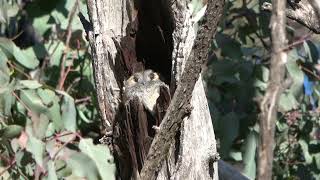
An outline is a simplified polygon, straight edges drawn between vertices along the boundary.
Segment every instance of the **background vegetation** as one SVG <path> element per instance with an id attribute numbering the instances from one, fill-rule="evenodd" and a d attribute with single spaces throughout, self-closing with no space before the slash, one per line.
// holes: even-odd
<path id="1" fill-rule="evenodd" d="M 40 177 L 46 179 L 60 179 L 64 177 L 71 179 L 78 179 L 85 176 L 89 179 L 113 179 L 115 168 L 113 158 L 106 146 L 92 144 L 94 139 L 95 143 L 100 136 L 100 122 L 95 105 L 93 75 L 90 57 L 88 53 L 88 45 L 82 36 L 83 28 L 77 16 L 78 9 L 87 15 L 85 2 L 68 1 L 64 0 L 52 1 L 37 0 L 33 1 L 20 1 L 2 0 L 0 6 L 0 92 L 0 152 L 0 176 L 6 179 L 36 179 Z"/>
<path id="2" fill-rule="evenodd" d="M 0 154 L 0 177 L 16 179 L 32 179 L 41 177 L 45 179 L 59 179 L 63 177 L 70 179 L 85 176 L 89 179 L 108 179 L 114 175 L 115 169 L 113 158 L 106 147 L 96 144 L 103 133 L 95 104 L 93 75 L 87 41 L 84 39 L 82 26 L 77 16 L 79 10 L 86 16 L 85 1 L 74 1 L 58 0 L 54 1 L 34 0 L 0 0 Z M 219 144 L 219 151 L 222 158 L 240 167 L 247 176 L 254 178 L 256 173 L 256 156 L 259 133 L 257 118 L 259 112 L 258 103 L 266 88 L 269 75 L 270 45 L 270 37 L 268 25 L 271 13 L 260 11 L 263 0 L 227 0 L 225 14 L 213 44 L 215 55 L 210 57 L 205 75 L 209 103 Z M 320 171 L 320 136 L 318 106 L 320 93 L 319 76 L 317 71 L 320 48 L 319 36 L 314 36 L 307 30 L 294 23 L 289 21 L 287 28 L 289 37 L 288 58 L 287 70 L 290 87 L 281 95 L 277 125 L 274 174 L 279 179 L 317 179 Z"/>
<path id="3" fill-rule="evenodd" d="M 209 59 L 206 77 L 209 102 L 216 134 L 220 142 L 219 151 L 222 157 L 242 169 L 245 174 L 254 179 L 256 174 L 257 154 L 257 148 L 259 137 L 259 127 L 257 123 L 259 112 L 258 103 L 266 89 L 269 76 L 270 54 L 270 31 L 268 27 L 271 13 L 261 11 L 262 0 L 241 1 L 228 1 L 225 12 L 225 16 L 220 26 L 221 28 L 213 43 L 215 56 Z M 280 98 L 276 128 L 276 146 L 274 152 L 275 156 L 273 173 L 276 179 L 319 179 L 320 162 L 319 109 L 319 67 L 318 63 L 320 48 L 319 36 L 315 35 L 305 28 L 289 20 L 287 27 L 289 45 L 286 50 L 288 54 L 287 73 L 287 81 L 282 84 L 290 84 L 289 88 L 284 91 Z"/>

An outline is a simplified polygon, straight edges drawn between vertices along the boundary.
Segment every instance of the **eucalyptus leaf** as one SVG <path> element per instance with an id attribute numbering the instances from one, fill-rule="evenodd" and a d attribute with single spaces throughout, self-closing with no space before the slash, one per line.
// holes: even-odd
<path id="1" fill-rule="evenodd" d="M 73 154 L 66 160 L 68 166 L 72 169 L 72 175 L 74 175 L 80 178 L 91 180 L 100 180 L 101 178 L 101 177 L 97 168 L 97 167 L 94 162 L 90 157 L 85 154 L 80 152 L 77 152 Z"/>
<path id="2" fill-rule="evenodd" d="M 9 139 L 19 136 L 21 132 L 23 129 L 23 127 L 18 125 L 10 125 L 6 127 L 5 128 L 0 130 L 0 139 L 4 138 Z"/>
<path id="3" fill-rule="evenodd" d="M 35 91 L 36 90 L 21 90 L 21 99 L 23 103 L 25 103 L 26 106 L 31 109 L 31 111 L 41 114 L 42 113 L 46 114 L 47 112 L 47 108 L 43 103 L 43 102 L 40 97 L 39 97 Z"/>
<path id="4" fill-rule="evenodd" d="M 10 84 L 5 84 L 4 86 L 0 85 L 0 118 L 3 118 L 3 116 L 9 116 L 11 115 L 11 111 L 12 107 L 15 102 L 15 97 L 13 96 L 14 90 L 16 83 L 15 79 L 10 82 Z"/>
<path id="5" fill-rule="evenodd" d="M 55 91 L 63 95 L 63 101 L 61 106 L 62 116 L 63 117 L 61 117 L 64 124 L 64 128 L 69 131 L 74 132 L 75 132 L 77 128 L 76 119 L 76 110 L 74 100 L 71 96 L 66 93 L 62 91 Z"/>
<path id="6" fill-rule="evenodd" d="M 84 153 L 86 154 L 94 161 L 103 180 L 108 180 L 115 179 L 115 175 L 116 169 L 114 161 L 110 151 L 107 147 L 108 146 L 99 145 L 95 145 L 93 144 L 92 139 L 81 139 L 79 145 L 80 150 Z"/>
<path id="7" fill-rule="evenodd" d="M 230 112 L 220 119 L 219 120 L 219 132 L 221 139 L 220 138 L 221 144 L 221 145 L 220 149 L 222 157 L 224 157 L 228 155 L 230 151 L 230 149 L 234 140 L 238 135 L 239 127 L 239 120 L 234 112 Z"/>
<path id="8" fill-rule="evenodd" d="M 0 49 L 0 87 L 3 86 L 7 86 L 5 85 L 9 84 L 10 78 L 10 71 L 7 65 L 7 62 L 8 60 L 4 52 Z"/>
<path id="9" fill-rule="evenodd" d="M 40 87 L 42 87 L 42 83 L 41 85 L 38 81 L 34 80 L 21 80 L 18 82 L 26 88 L 31 89 L 36 89 Z"/>
<path id="10" fill-rule="evenodd" d="M 296 99 L 293 95 L 292 93 L 284 93 L 280 95 L 279 103 L 279 107 L 282 112 L 285 112 L 296 109 L 299 105 L 298 101 Z"/>
<path id="11" fill-rule="evenodd" d="M 309 152 L 309 150 L 308 145 L 306 141 L 302 139 L 300 139 L 299 142 L 301 148 L 306 162 L 307 164 L 311 164 L 313 159 Z"/>
<path id="12" fill-rule="evenodd" d="M 15 58 L 20 64 L 29 69 L 33 69 L 38 66 L 39 63 L 35 55 L 32 51 L 33 50 L 22 50 L 18 47 L 10 40 L 6 38 L 1 38 L 0 36 L 0 47 L 6 54 Z"/>
<path id="13" fill-rule="evenodd" d="M 54 127 L 53 128 L 57 131 L 61 130 L 64 126 L 64 123 L 61 116 L 61 111 L 60 102 L 59 104 L 60 99 L 54 91 L 47 89 L 43 89 L 39 88 L 41 89 L 37 89 L 37 93 L 41 99 L 44 104 L 48 107 L 47 110 L 47 115 L 49 118 L 54 124 L 53 123 Z"/>
<path id="14" fill-rule="evenodd" d="M 47 164 L 48 173 L 47 180 L 58 180 L 57 173 L 56 175 L 56 170 L 54 162 L 51 160 L 49 160 Z"/>
<path id="15" fill-rule="evenodd" d="M 258 138 L 259 138 L 258 134 L 254 131 L 250 131 L 250 132 L 246 139 L 245 138 L 244 151 L 243 159 L 244 165 L 244 171 L 243 169 L 244 174 L 248 176 L 251 179 L 255 179 L 256 175 L 256 161 L 255 156 L 256 158 L 256 152 L 258 145 Z"/>
<path id="16" fill-rule="evenodd" d="M 43 167 L 43 161 L 45 150 L 45 144 L 40 140 L 33 136 L 32 133 L 28 133 L 28 138 L 26 150 L 32 154 L 36 162 L 39 166 Z"/>

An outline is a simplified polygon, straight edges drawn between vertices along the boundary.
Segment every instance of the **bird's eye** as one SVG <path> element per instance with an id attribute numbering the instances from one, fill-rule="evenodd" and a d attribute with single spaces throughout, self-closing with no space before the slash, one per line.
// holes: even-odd
<path id="1" fill-rule="evenodd" d="M 133 80 L 136 82 L 138 82 L 138 77 L 134 76 Z"/>
<path id="2" fill-rule="evenodd" d="M 150 73 L 149 76 L 150 79 L 153 80 L 154 80 L 155 77 L 155 73 Z"/>

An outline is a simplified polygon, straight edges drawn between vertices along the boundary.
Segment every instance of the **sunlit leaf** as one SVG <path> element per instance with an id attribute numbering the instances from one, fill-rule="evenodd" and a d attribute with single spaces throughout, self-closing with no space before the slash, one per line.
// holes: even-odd
<path id="1" fill-rule="evenodd" d="M 92 139 L 81 139 L 80 144 L 79 142 L 79 147 L 82 152 L 86 154 L 94 161 L 103 180 L 115 179 L 115 172 L 116 170 L 114 161 L 109 149 L 105 146 L 98 144 L 100 145 L 94 145 L 92 141 Z"/>
<path id="2" fill-rule="evenodd" d="M 295 97 L 294 97 L 292 93 L 284 93 L 280 95 L 279 103 L 279 107 L 281 111 L 285 112 L 296 109 L 297 108 L 299 104 Z"/>
<path id="3" fill-rule="evenodd" d="M 0 139 L 3 138 L 11 139 L 12 138 L 19 136 L 23 128 L 24 127 L 22 127 L 18 125 L 10 125 L 6 127 L 5 128 L 0 130 Z"/>
<path id="4" fill-rule="evenodd" d="M 43 161 L 45 149 L 45 144 L 40 140 L 34 137 L 33 137 L 31 133 L 28 133 L 29 136 L 26 149 L 27 149 L 27 151 L 31 153 L 33 156 L 37 164 L 42 167 L 43 165 Z"/>
<path id="5" fill-rule="evenodd" d="M 101 178 L 101 177 L 98 171 L 97 167 L 92 159 L 84 153 L 77 152 L 73 154 L 66 160 L 66 161 L 69 167 L 70 166 L 72 170 L 72 175 L 75 175 L 79 177 L 80 178 L 91 180 L 100 180 Z"/>
<path id="6" fill-rule="evenodd" d="M 74 100 L 71 96 L 66 93 L 62 91 L 56 91 L 59 93 L 63 95 L 63 101 L 61 106 L 62 116 L 63 117 L 61 117 L 64 124 L 64 128 L 67 130 L 74 132 L 75 132 L 77 128 L 76 119 L 76 110 Z"/>
<path id="7" fill-rule="evenodd" d="M 244 165 L 244 171 L 243 169 L 244 174 L 248 176 L 251 179 L 255 179 L 256 175 L 256 153 L 258 142 L 258 138 L 259 138 L 258 134 L 254 131 L 250 131 L 250 132 L 246 139 L 245 138 L 244 151 L 243 159 Z"/>
<path id="8" fill-rule="evenodd" d="M 36 89 L 40 87 L 42 87 L 42 83 L 41 85 L 38 81 L 32 80 L 22 80 L 18 82 L 26 88 L 31 89 Z"/>
<path id="9" fill-rule="evenodd" d="M 49 160 L 47 164 L 48 168 L 46 169 L 48 169 L 48 173 L 47 180 L 58 180 L 57 173 L 56 175 L 56 170 L 54 162 L 51 160 Z"/>
<path id="10" fill-rule="evenodd" d="M 44 113 L 44 115 L 47 111 L 47 108 L 43 103 L 41 99 L 34 90 L 21 90 L 21 99 L 24 104 L 34 112 L 39 113 Z"/>
<path id="11" fill-rule="evenodd" d="M 25 67 L 31 69 L 33 69 L 38 66 L 39 63 L 35 55 L 32 50 L 22 50 L 14 44 L 11 40 L 5 38 L 1 38 L 0 36 L 0 48 L 5 52 L 7 56 L 13 56 L 17 61 L 18 62 Z"/>

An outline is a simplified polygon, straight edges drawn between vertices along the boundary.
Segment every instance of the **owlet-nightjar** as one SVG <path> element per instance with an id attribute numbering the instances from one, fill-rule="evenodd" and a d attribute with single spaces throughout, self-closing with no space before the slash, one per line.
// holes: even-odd
<path id="1" fill-rule="evenodd" d="M 145 70 L 145 71 L 134 73 L 124 84 L 124 102 L 126 103 L 136 97 L 140 100 L 148 111 L 153 115 L 154 115 L 155 111 L 155 107 L 157 100 L 160 95 L 160 87 L 163 86 L 167 86 L 165 83 L 160 80 L 159 75 L 155 72 L 151 70 Z"/>

